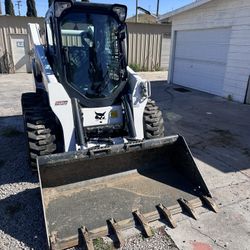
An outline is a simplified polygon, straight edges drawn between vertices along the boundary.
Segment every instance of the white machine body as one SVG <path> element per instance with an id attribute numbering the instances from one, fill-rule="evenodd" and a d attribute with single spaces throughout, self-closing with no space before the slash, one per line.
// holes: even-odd
<path id="1" fill-rule="evenodd" d="M 30 23 L 29 25 L 31 42 L 32 42 L 34 50 L 33 69 L 34 74 L 39 70 L 42 75 L 42 82 L 38 82 L 35 76 L 34 81 L 37 88 L 41 88 L 47 91 L 51 108 L 54 113 L 60 121 L 63 131 L 65 152 L 78 150 L 80 146 L 76 143 L 74 123 L 72 108 L 71 99 L 62 84 L 58 82 L 45 55 L 45 50 L 40 33 L 40 28 L 38 24 Z M 151 94 L 150 82 L 143 79 L 129 67 L 126 68 L 129 76 L 129 80 L 130 91 L 129 95 L 133 113 L 134 115 L 134 123 L 136 135 L 135 139 L 141 140 L 144 138 L 143 121 L 143 113 L 149 97 Z M 83 118 L 83 126 L 88 127 L 100 125 L 118 124 L 123 122 L 123 111 L 121 106 L 114 106 L 90 108 L 82 108 Z M 124 138 L 116 138 L 114 143 L 124 143 Z M 86 147 L 93 147 L 94 143 L 88 143 Z M 101 146 L 100 142 L 98 145 Z"/>

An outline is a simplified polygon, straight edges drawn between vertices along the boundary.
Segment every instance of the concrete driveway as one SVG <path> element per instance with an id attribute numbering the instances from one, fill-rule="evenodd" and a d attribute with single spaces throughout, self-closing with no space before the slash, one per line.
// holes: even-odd
<path id="1" fill-rule="evenodd" d="M 186 216 L 179 216 L 179 220 L 178 227 L 173 230 L 167 228 L 167 232 L 172 238 L 176 244 L 181 249 L 207 250 L 216 249 L 235 249 L 245 250 L 250 249 L 250 148 L 250 106 L 228 101 L 222 98 L 193 90 L 186 92 L 180 92 L 175 90 L 186 91 L 178 86 L 169 85 L 162 83 L 156 83 L 151 85 L 153 86 L 153 96 L 163 111 L 166 126 L 167 134 L 182 134 L 186 139 L 195 158 L 197 164 L 202 173 L 207 184 L 221 211 L 217 214 L 203 210 L 199 220 L 196 221 Z"/>
<path id="2" fill-rule="evenodd" d="M 245 250 L 249 249 L 250 243 L 250 112 L 250 106 L 228 101 L 219 97 L 192 90 L 187 92 L 173 85 L 169 86 L 165 81 L 152 82 L 152 98 L 156 100 L 163 112 L 167 134 L 182 134 L 186 139 L 206 182 L 220 209 L 218 215 L 203 208 L 199 210 L 200 218 L 196 221 L 185 215 L 177 215 L 178 225 L 176 229 L 165 229 L 180 249 L 207 250 L 216 249 Z M 24 74 L 0 76 L 0 142 L 2 149 L 0 153 L 0 197 L 2 206 L 0 206 L 0 238 L 8 238 L 7 245 L 0 245 L 4 249 L 15 249 L 28 247 L 36 249 L 43 249 L 44 230 L 39 192 L 36 177 L 32 176 L 25 162 L 25 147 L 22 124 L 20 101 L 21 92 L 32 91 L 32 75 Z M 2 207 L 8 207 L 7 215 L 2 212 Z M 16 130 L 5 130 L 9 127 Z M 16 238 L 20 243 L 15 243 Z"/>
<path id="3" fill-rule="evenodd" d="M 24 74 L 20 73 L 18 74 L 0 74 L 0 108 L 1 106 L 0 112 L 0 116 L 9 116 L 20 115 L 21 113 L 21 105 L 20 98 L 22 93 L 25 92 L 34 91 L 33 83 L 32 74 Z"/>

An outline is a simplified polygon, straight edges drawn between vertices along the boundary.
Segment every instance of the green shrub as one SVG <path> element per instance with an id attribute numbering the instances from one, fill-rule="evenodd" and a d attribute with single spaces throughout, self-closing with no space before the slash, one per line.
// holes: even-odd
<path id="1" fill-rule="evenodd" d="M 154 68 L 154 71 L 161 71 L 162 70 L 159 64 L 157 63 Z"/>
<path id="2" fill-rule="evenodd" d="M 136 72 L 140 71 L 141 69 L 139 65 L 134 63 L 130 63 L 132 64 L 129 64 L 129 67 Z"/>

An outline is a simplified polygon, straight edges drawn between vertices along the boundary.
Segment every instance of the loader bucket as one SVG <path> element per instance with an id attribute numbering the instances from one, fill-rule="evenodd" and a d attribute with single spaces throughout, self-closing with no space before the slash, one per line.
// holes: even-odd
<path id="1" fill-rule="evenodd" d="M 79 151 L 39 157 L 37 161 L 45 221 L 49 245 L 53 249 L 63 249 L 84 244 L 87 249 L 93 249 L 92 239 L 110 234 L 119 247 L 123 242 L 123 231 L 135 226 L 140 229 L 146 236 L 150 236 L 150 222 L 161 219 L 172 227 L 176 227 L 173 215 L 185 211 L 196 219 L 195 208 L 201 206 L 203 201 L 213 206 L 210 193 L 195 163 L 188 147 L 183 137 L 179 135 L 122 145 L 115 145 L 109 148 Z"/>

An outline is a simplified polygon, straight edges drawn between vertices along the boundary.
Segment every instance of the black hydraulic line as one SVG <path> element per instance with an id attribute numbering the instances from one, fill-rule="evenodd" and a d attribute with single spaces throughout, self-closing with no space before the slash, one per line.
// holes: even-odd
<path id="1" fill-rule="evenodd" d="M 78 99 L 74 98 L 72 98 L 72 106 L 73 114 L 75 129 L 77 144 L 81 146 L 87 145 L 86 144 L 85 135 L 83 126 L 83 122 L 82 113 L 80 109 Z"/>
<path id="2" fill-rule="evenodd" d="M 122 96 L 122 102 L 125 110 L 125 114 L 127 122 L 129 132 L 129 136 L 132 138 L 135 138 L 136 136 L 136 134 L 134 124 L 134 119 L 131 107 L 129 103 L 128 98 L 127 96 Z"/>
<path id="3" fill-rule="evenodd" d="M 244 104 L 248 103 L 247 102 L 248 96 L 249 96 L 250 86 L 250 74 L 249 76 L 247 86 L 247 87 L 244 100 Z"/>

